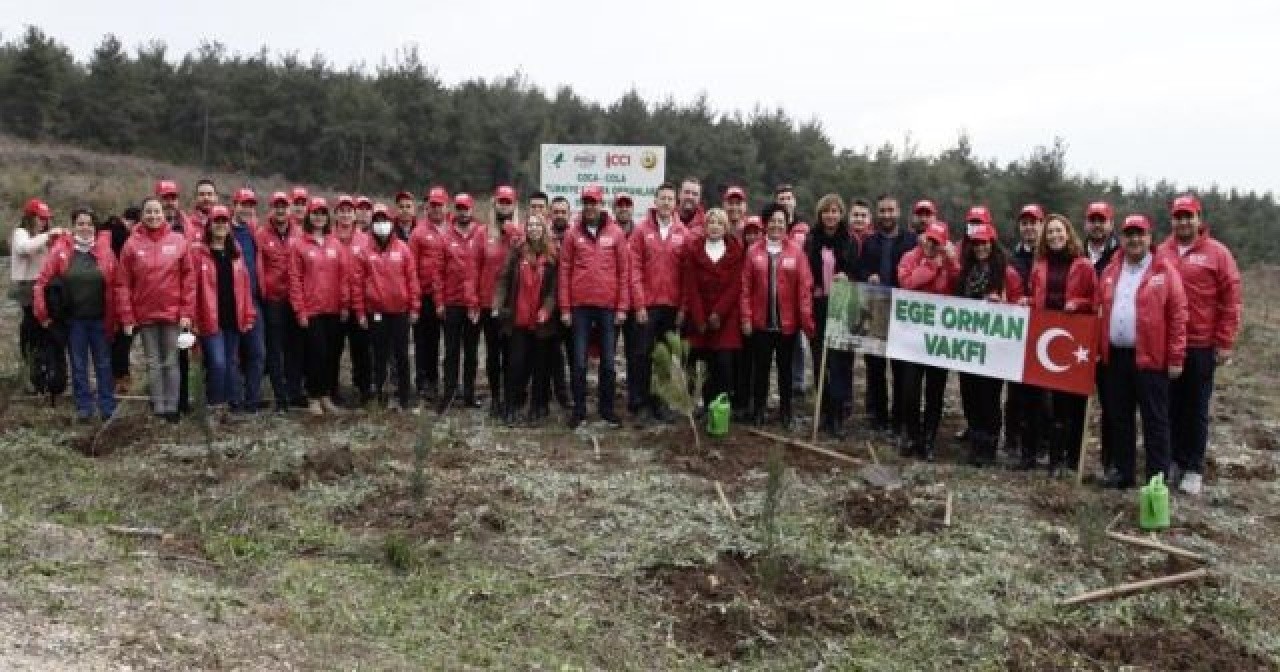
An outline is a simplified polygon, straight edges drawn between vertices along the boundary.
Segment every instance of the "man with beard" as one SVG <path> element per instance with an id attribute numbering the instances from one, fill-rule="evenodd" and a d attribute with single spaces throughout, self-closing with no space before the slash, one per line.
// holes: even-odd
<path id="1" fill-rule="evenodd" d="M 428 402 L 437 400 L 439 390 L 442 325 L 438 316 L 435 291 L 439 276 L 439 267 L 442 262 L 444 233 L 448 225 L 445 209 L 449 199 L 447 192 L 441 187 L 432 187 L 427 194 L 426 222 L 413 227 L 409 239 L 410 256 L 414 259 L 420 290 L 420 302 L 419 319 L 413 326 L 414 352 L 414 380 L 418 397 Z M 403 205 L 398 202 L 396 216 L 402 217 Z M 411 205 L 408 209 L 410 218 L 413 212 Z M 398 228 L 393 220 L 393 230 Z"/>
<path id="2" fill-rule="evenodd" d="M 1042 412 L 1042 392 L 1035 387 L 1011 382 L 1008 384 L 1004 414 L 1004 444 L 1007 455 L 1019 457 L 1018 470 L 1031 470 L 1035 468 L 1038 455 L 1043 452 L 1039 446 L 1029 446 L 1025 444 L 1034 442 L 1038 433 L 1033 430 L 1035 424 L 1049 421 Z M 1009 264 L 1018 274 L 1023 288 L 1029 287 L 1031 271 L 1034 264 L 1037 244 L 1044 226 L 1046 215 L 1044 208 L 1036 203 L 1022 206 L 1017 219 L 1017 244 L 1010 250 Z"/>
<path id="3" fill-rule="evenodd" d="M 876 201 L 876 230 L 865 239 L 855 267 L 856 281 L 887 287 L 896 287 L 898 283 L 897 269 L 903 256 L 917 245 L 917 236 L 913 231 L 902 230 L 899 223 L 900 211 L 897 198 L 887 193 L 879 196 Z M 866 408 L 874 430 L 892 432 L 904 439 L 903 425 L 905 421 L 903 389 L 907 370 L 905 363 L 894 360 L 890 364 L 893 380 L 892 408 L 889 404 L 885 357 L 865 355 L 867 385 Z"/>
<path id="4" fill-rule="evenodd" d="M 679 219 L 686 229 L 693 235 L 701 235 L 704 227 L 705 213 L 701 205 L 702 185 L 698 178 L 690 176 L 685 178 L 681 184 L 679 198 Z"/>
<path id="5" fill-rule="evenodd" d="M 570 331 L 561 325 L 558 333 L 559 345 L 553 348 L 550 359 L 552 388 L 554 395 L 561 408 L 567 410 L 570 404 L 568 367 L 572 359 L 572 339 Z M 550 234 L 555 248 L 559 251 L 570 224 L 570 205 L 568 199 L 562 196 L 557 196 L 550 201 Z M 562 322 L 557 318 L 556 322 L 559 326 Z M 558 305 L 557 312 L 561 311 Z"/>
<path id="6" fill-rule="evenodd" d="M 407 243 L 417 223 L 416 218 L 416 207 L 413 194 L 406 190 L 400 190 L 395 196 L 396 215 L 393 221 L 393 235 Z"/>
<path id="7" fill-rule="evenodd" d="M 1119 246 L 1118 241 L 1113 232 L 1113 210 L 1110 204 L 1102 201 L 1096 201 L 1089 204 L 1085 212 L 1086 253 L 1095 269 L 1095 273 L 1100 275 L 1109 265 Z"/>
<path id="8" fill-rule="evenodd" d="M 203 178 L 196 183 L 194 207 L 188 218 L 189 223 L 197 227 L 201 235 L 203 235 L 209 222 L 211 209 L 219 202 L 218 192 L 215 184 L 211 179 Z"/>
<path id="9" fill-rule="evenodd" d="M 924 232 L 927 228 L 937 220 L 937 207 L 931 200 L 925 199 L 915 203 L 912 210 L 912 217 L 911 230 L 918 236 Z"/>
<path id="10" fill-rule="evenodd" d="M 644 404 L 644 396 L 639 385 L 641 381 L 639 372 L 643 366 L 643 358 L 647 357 L 643 346 L 644 326 L 637 321 L 633 305 L 633 309 L 628 312 L 626 321 L 621 330 L 624 342 L 624 357 L 626 364 L 626 374 L 627 410 L 630 417 L 637 418 Z M 632 197 L 624 192 L 620 192 L 614 197 L 613 210 L 615 221 L 622 230 L 629 243 L 636 228 L 634 218 L 634 205 Z"/>
<path id="11" fill-rule="evenodd" d="M 437 317 L 443 320 L 445 348 L 443 380 L 443 392 L 437 404 L 437 413 L 443 414 L 455 400 L 461 369 L 462 389 L 462 404 L 466 409 L 479 407 L 475 394 L 479 332 L 480 304 L 477 290 L 481 256 L 483 252 L 483 237 L 477 235 L 472 225 L 473 199 L 468 193 L 459 193 L 454 198 L 454 218 L 443 239 L 443 250 L 435 287 Z"/>

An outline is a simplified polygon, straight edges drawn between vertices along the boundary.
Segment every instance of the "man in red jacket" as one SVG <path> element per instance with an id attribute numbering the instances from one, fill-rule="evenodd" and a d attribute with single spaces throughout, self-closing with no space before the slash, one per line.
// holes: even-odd
<path id="1" fill-rule="evenodd" d="M 682 180 L 680 188 L 679 207 L 679 218 L 681 222 L 690 232 L 701 235 L 704 227 L 705 215 L 701 202 L 702 192 L 702 184 L 698 178 L 690 176 Z"/>
<path id="2" fill-rule="evenodd" d="M 722 200 L 722 209 L 724 209 L 729 220 L 727 236 L 740 236 L 745 224 L 748 206 L 744 189 L 739 186 L 730 186 L 725 190 Z"/>
<path id="3" fill-rule="evenodd" d="M 676 194 L 673 184 L 661 184 L 655 192 L 655 206 L 638 226 L 629 240 L 631 269 L 630 302 L 635 311 L 635 320 L 643 329 L 637 370 L 628 372 L 629 377 L 635 375 L 639 404 L 649 407 L 654 421 L 667 422 L 669 417 L 662 402 L 651 390 L 652 364 L 652 349 L 669 332 L 677 330 L 679 308 L 683 306 L 680 275 L 685 245 L 691 234 L 675 215 Z"/>
<path id="4" fill-rule="evenodd" d="M 283 413 L 292 407 L 306 407 L 303 392 L 303 371 L 305 335 L 288 300 L 289 278 L 288 272 L 290 245 L 298 234 L 297 223 L 289 212 L 290 204 L 289 197 L 285 192 L 279 191 L 272 194 L 270 201 L 270 212 L 264 224 L 258 227 L 255 237 L 258 254 L 257 258 L 259 289 L 261 295 L 267 372 L 273 390 L 276 412 Z"/>
<path id="5" fill-rule="evenodd" d="M 454 401 L 457 392 L 460 363 L 462 368 L 462 383 L 463 405 L 467 408 L 478 408 L 475 392 L 480 312 L 478 281 L 480 257 L 483 252 L 484 239 L 477 235 L 472 223 L 473 199 L 468 193 L 458 193 L 454 199 L 454 220 L 443 237 L 441 261 L 433 281 L 437 316 L 443 320 L 445 349 L 444 364 L 444 390 L 437 404 L 437 413 L 444 413 Z"/>
<path id="6" fill-rule="evenodd" d="M 1147 479 L 1158 473 L 1168 476 L 1170 451 L 1169 397 L 1170 379 L 1177 379 L 1182 373 L 1186 346 L 1187 300 L 1180 277 L 1171 260 L 1153 253 L 1150 221 L 1143 215 L 1129 215 L 1122 224 L 1123 255 L 1115 259 L 1104 271 L 1096 290 L 1101 317 L 1099 339 L 1105 372 L 1102 378 L 1108 393 L 1102 397 L 1108 405 L 1108 428 L 1111 432 L 1111 466 L 1115 470 L 1103 481 L 1107 487 L 1128 488 L 1135 484 L 1136 437 L 1134 419 L 1135 406 L 1141 415 Z"/>
<path id="7" fill-rule="evenodd" d="M 623 337 L 623 347 L 627 373 L 626 382 L 626 400 L 628 414 L 633 418 L 639 418 L 641 409 L 648 403 L 640 386 L 641 378 L 638 374 L 648 356 L 644 340 L 645 326 L 637 322 L 634 303 L 627 314 L 627 318 L 620 330 Z M 634 203 L 632 198 L 627 192 L 619 192 L 614 197 L 613 212 L 615 221 L 630 243 L 632 235 L 640 229 L 634 219 Z"/>
<path id="8" fill-rule="evenodd" d="M 930 200 L 925 199 L 915 203 L 912 210 L 912 221 L 911 230 L 918 235 L 923 235 L 930 225 L 937 221 L 937 206 Z"/>
<path id="9" fill-rule="evenodd" d="M 188 217 L 189 221 L 198 226 L 202 237 L 211 219 L 211 211 L 213 207 L 219 204 L 219 194 L 215 183 L 210 178 L 201 178 L 196 184 L 193 210 Z"/>
<path id="10" fill-rule="evenodd" d="M 414 227 L 409 239 L 410 254 L 415 261 L 421 297 L 420 316 L 413 328 L 415 385 L 418 396 L 425 401 L 436 401 L 439 393 L 440 361 L 442 326 L 435 301 L 435 287 L 443 254 L 443 242 L 446 223 L 445 208 L 449 200 L 444 188 L 434 187 L 428 191 L 426 225 Z"/>
<path id="11" fill-rule="evenodd" d="M 614 383 L 615 326 L 625 321 L 629 297 L 627 288 L 629 259 L 627 241 L 622 231 L 602 208 L 603 191 L 599 186 L 592 185 L 584 188 L 581 194 L 583 209 L 578 221 L 571 226 L 565 235 L 560 250 L 557 290 L 563 324 L 571 329 L 573 341 L 571 386 L 574 406 L 569 424 L 574 429 L 585 421 L 587 348 L 593 330 L 598 331 L 601 345 L 598 403 L 600 418 L 613 427 L 620 425 L 614 410 Z"/>
<path id="12" fill-rule="evenodd" d="M 1209 411 L 1216 367 L 1229 363 L 1240 324 L 1242 311 L 1241 277 L 1233 255 L 1225 245 L 1211 237 L 1201 218 L 1201 204 L 1195 196 L 1185 195 L 1176 198 L 1171 209 L 1173 234 L 1161 245 L 1159 253 L 1172 261 L 1181 276 L 1189 306 L 1185 372 L 1170 388 L 1170 415 L 1172 419 L 1172 451 L 1174 463 L 1181 475 L 1180 486 L 1184 492 L 1195 495 L 1200 493 L 1208 435 Z"/>
<path id="13" fill-rule="evenodd" d="M 443 186 L 433 186 L 429 190 L 425 200 L 425 220 L 435 226 L 437 233 L 443 234 L 448 224 L 448 207 L 450 199 L 448 191 Z"/>
<path id="14" fill-rule="evenodd" d="M 300 223 L 306 214 L 310 201 L 309 193 L 306 188 L 299 186 L 294 186 L 290 193 L 290 214 L 295 222 Z"/>

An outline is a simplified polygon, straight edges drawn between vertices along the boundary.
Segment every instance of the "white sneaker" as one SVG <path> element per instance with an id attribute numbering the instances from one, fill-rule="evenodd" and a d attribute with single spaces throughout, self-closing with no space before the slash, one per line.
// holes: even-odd
<path id="1" fill-rule="evenodd" d="M 1195 472 L 1186 472 L 1182 477 L 1179 487 L 1182 492 L 1186 494 L 1195 496 L 1201 494 L 1202 490 L 1202 475 Z"/>

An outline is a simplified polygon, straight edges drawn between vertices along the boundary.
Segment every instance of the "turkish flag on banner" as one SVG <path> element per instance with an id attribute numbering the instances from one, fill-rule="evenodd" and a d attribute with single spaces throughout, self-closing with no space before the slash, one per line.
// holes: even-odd
<path id="1" fill-rule="evenodd" d="M 1086 395 L 1093 393 L 1095 379 L 1096 347 L 1098 320 L 1094 314 L 1071 314 L 1052 310 L 1032 309 L 1024 357 L 1023 382 L 1040 387 Z"/>

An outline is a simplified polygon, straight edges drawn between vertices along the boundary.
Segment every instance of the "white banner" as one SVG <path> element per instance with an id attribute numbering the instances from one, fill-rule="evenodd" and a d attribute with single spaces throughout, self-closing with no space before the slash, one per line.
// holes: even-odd
<path id="1" fill-rule="evenodd" d="M 1022 380 L 1031 310 L 1027 307 L 993 302 L 983 302 L 941 295 L 894 289 L 892 294 L 887 351 L 888 358 L 916 362 L 947 369 L 1017 381 Z"/>
<path id="2" fill-rule="evenodd" d="M 632 195 L 638 218 L 652 205 L 656 188 L 665 180 L 665 146 L 619 146 L 597 145 L 544 144 L 541 148 L 540 173 L 541 190 L 547 193 L 549 197 L 563 196 L 569 199 L 575 209 L 580 207 L 579 194 L 583 186 L 598 185 L 605 191 L 606 207 L 611 206 L 615 195 L 624 192 Z"/>

